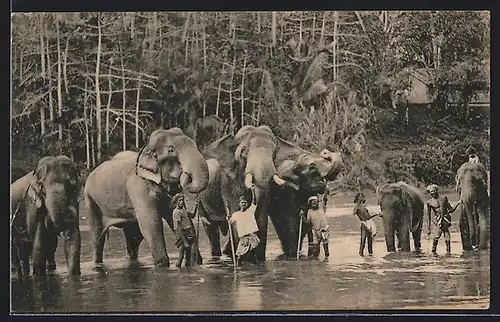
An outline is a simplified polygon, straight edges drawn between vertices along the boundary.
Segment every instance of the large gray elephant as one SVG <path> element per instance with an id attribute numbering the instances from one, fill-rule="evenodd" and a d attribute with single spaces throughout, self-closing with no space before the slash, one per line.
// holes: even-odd
<path id="1" fill-rule="evenodd" d="M 298 234 L 300 222 L 300 210 L 307 211 L 308 206 L 307 201 L 310 196 L 324 193 L 326 189 L 326 182 L 335 180 L 342 169 L 343 164 L 341 153 L 324 150 L 320 153 L 309 153 L 295 146 L 295 154 L 289 153 L 285 159 L 276 158 L 276 162 L 279 176 L 288 182 L 292 183 L 295 187 L 286 187 L 283 189 L 278 189 L 274 185 L 271 189 L 270 217 L 279 238 L 283 252 L 282 258 L 295 258 L 298 250 Z M 307 223 L 303 223 L 300 245 L 302 245 L 303 238 L 307 235 L 310 243 L 312 244 L 312 226 Z"/>
<path id="2" fill-rule="evenodd" d="M 173 231 L 171 197 L 185 189 L 190 193 L 197 194 L 204 190 L 208 183 L 208 167 L 195 142 L 184 134 L 178 127 L 167 130 L 157 130 L 152 133 L 147 144 L 137 153 L 125 151 L 98 166 L 89 176 L 85 185 L 84 194 L 89 213 L 93 244 L 94 260 L 96 266 L 101 266 L 103 262 L 104 234 L 110 226 L 115 226 L 123 229 L 127 245 L 127 254 L 131 260 L 137 259 L 137 254 L 140 243 L 145 238 L 151 250 L 155 266 L 170 266 L 164 238 L 162 218 L 166 220 Z"/>
<path id="3" fill-rule="evenodd" d="M 250 126 L 243 126 L 235 136 L 228 135 L 214 142 L 205 149 L 204 154 L 208 158 L 207 162 L 210 174 L 209 185 L 205 191 L 200 194 L 202 205 L 201 210 L 211 224 L 203 224 L 211 243 L 213 256 L 220 256 L 220 233 L 227 235 L 228 225 L 225 220 L 226 212 L 224 202 L 227 202 L 229 212 L 235 212 L 238 208 L 238 197 L 244 195 L 251 196 L 249 189 L 254 185 L 257 204 L 256 218 L 259 229 L 258 235 L 261 242 L 257 250 L 257 257 L 258 261 L 264 261 L 267 239 L 268 215 L 273 220 L 277 219 L 272 210 L 274 194 L 282 189 L 287 189 L 297 190 L 321 179 L 328 175 L 332 168 L 332 158 L 337 159 L 338 155 L 333 155 L 313 156 L 293 144 L 275 136 L 267 126 L 254 127 Z M 277 218 L 280 241 L 288 247 L 287 234 L 283 224 Z M 275 164 L 281 165 L 283 175 L 287 176 L 290 180 L 283 180 Z M 223 253 L 230 255 L 227 243 Z M 235 232 L 233 241 L 237 242 L 238 237 Z M 285 165 L 286 160 L 294 164 Z"/>
<path id="4" fill-rule="evenodd" d="M 421 251 L 421 235 L 423 222 L 425 198 L 421 192 L 416 188 L 409 185 L 404 182 L 400 182 L 380 185 L 376 190 L 377 202 L 380 207 L 383 221 L 387 252 L 396 252 L 394 235 L 395 233 L 398 240 L 398 248 L 405 252 L 410 252 L 410 231 L 412 235 L 416 252 Z"/>
<path id="5" fill-rule="evenodd" d="M 277 170 L 274 164 L 274 160 L 277 155 L 286 155 L 291 152 L 292 145 L 278 139 L 269 127 L 265 126 L 256 127 L 249 125 L 243 127 L 234 135 L 227 135 L 217 140 L 205 148 L 203 152 L 206 158 L 210 173 L 209 186 L 205 191 L 200 194 L 201 202 L 201 210 L 211 224 L 203 223 L 212 245 L 212 256 L 220 256 L 220 247 L 219 230 L 225 235 L 228 226 L 225 220 L 226 212 L 224 202 L 227 203 L 228 211 L 232 213 L 238 210 L 238 197 L 244 194 L 249 194 L 252 187 L 254 188 L 256 203 L 256 219 L 259 230 L 257 234 L 260 240 L 256 253 L 258 261 L 264 261 L 267 242 L 267 233 L 269 209 L 268 210 L 270 185 L 276 184 L 284 186 L 286 182 L 277 176 Z"/>
<path id="6" fill-rule="evenodd" d="M 69 275 L 80 275 L 80 259 L 81 239 L 79 225 L 78 183 L 79 179 L 79 173 L 73 161 L 65 156 L 48 156 L 40 160 L 35 171 L 29 173 L 15 181 L 11 186 L 11 217 L 13 262 L 17 267 L 19 277 L 28 276 L 30 271 L 29 259 L 32 254 L 33 266 L 33 275 L 45 275 L 47 270 L 55 270 L 56 266 L 54 256 L 58 242 L 58 235 L 62 232 L 64 236 L 64 249 Z"/>
<path id="7" fill-rule="evenodd" d="M 488 173 L 485 167 L 480 163 L 471 164 L 465 163 L 457 170 L 457 184 L 459 192 L 459 196 L 462 203 L 460 221 L 459 225 L 461 234 L 463 250 L 471 250 L 477 248 L 483 250 L 488 248 L 490 220 L 490 204 L 488 192 Z"/>

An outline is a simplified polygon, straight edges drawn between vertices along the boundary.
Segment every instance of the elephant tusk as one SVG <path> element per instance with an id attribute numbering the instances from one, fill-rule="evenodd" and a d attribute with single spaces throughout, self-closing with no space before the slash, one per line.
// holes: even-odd
<path id="1" fill-rule="evenodd" d="M 285 184 L 285 181 L 282 179 L 276 174 L 272 176 L 272 178 L 275 183 L 281 186 L 281 185 Z"/>
<path id="2" fill-rule="evenodd" d="M 245 186 L 249 189 L 251 189 L 253 186 L 253 178 L 251 174 L 250 173 L 246 173 L 245 176 L 245 181 L 244 179 Z"/>
<path id="3" fill-rule="evenodd" d="M 183 172 L 180 177 L 180 184 L 183 189 L 184 189 L 191 183 L 192 179 L 191 175 L 189 173 L 185 172 Z"/>

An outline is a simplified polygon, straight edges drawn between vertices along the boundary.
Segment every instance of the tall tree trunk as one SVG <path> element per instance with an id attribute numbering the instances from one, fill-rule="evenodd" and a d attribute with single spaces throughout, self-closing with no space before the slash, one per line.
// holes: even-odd
<path id="1" fill-rule="evenodd" d="M 137 87 L 136 105 L 135 114 L 135 145 L 138 150 L 139 147 L 139 117 L 140 99 L 140 95 L 142 83 L 141 75 L 139 73 L 139 79 Z"/>
<path id="2" fill-rule="evenodd" d="M 244 87 L 245 75 L 245 71 L 247 60 L 247 56 L 245 52 L 244 54 L 244 60 L 242 72 L 241 91 L 241 126 L 244 126 Z"/>
<path id="3" fill-rule="evenodd" d="M 46 78 L 46 67 L 45 62 L 44 35 L 45 31 L 44 26 L 44 21 L 45 17 L 44 13 L 39 13 L 39 29 L 40 49 L 41 71 L 41 75 L 44 82 L 45 84 Z M 46 131 L 45 124 L 45 107 L 42 103 L 42 105 L 40 108 L 40 116 L 41 130 L 41 134 L 42 138 L 43 138 Z"/>
<path id="4" fill-rule="evenodd" d="M 49 96 L 49 118 L 51 122 L 50 124 L 52 129 L 54 119 L 53 100 L 52 89 L 53 91 L 52 84 L 51 66 L 50 53 L 48 31 L 47 25 L 45 24 L 46 45 L 47 65 L 47 76 L 48 80 Z"/>
<path id="5" fill-rule="evenodd" d="M 86 77 L 85 79 L 84 102 L 83 101 L 84 109 L 84 119 L 85 125 L 86 147 L 86 160 L 87 158 L 86 167 L 88 169 L 90 169 L 91 165 L 90 145 L 91 145 L 90 141 L 89 128 L 89 123 L 91 119 L 89 114 L 87 101 L 88 95 L 87 91 L 88 87 L 88 81 Z"/>
<path id="6" fill-rule="evenodd" d="M 126 99 L 127 101 L 126 92 L 125 74 L 124 69 L 123 54 L 121 44 L 119 41 L 119 45 L 121 64 L 122 88 L 122 150 L 125 151 L 126 149 L 126 114 L 125 116 L 126 110 Z"/>
<path id="7" fill-rule="evenodd" d="M 63 69 L 64 82 L 65 86 L 65 91 L 66 95 L 69 95 L 68 83 L 67 70 L 67 64 L 69 45 L 69 37 L 67 37 L 66 40 L 65 52 L 64 56 Z"/>
<path id="8" fill-rule="evenodd" d="M 56 16 L 56 28 L 57 50 L 57 58 L 58 56 L 57 65 L 57 87 L 58 107 L 58 111 L 59 123 L 58 128 L 59 148 L 62 149 L 61 142 L 62 144 L 62 126 L 61 122 L 62 112 L 63 107 L 62 104 L 62 72 L 61 51 L 60 42 L 59 21 Z M 60 152 L 62 155 L 62 150 Z"/>
<path id="9" fill-rule="evenodd" d="M 102 142 L 101 119 L 101 109 L 100 86 L 100 64 L 101 60 L 102 40 L 102 28 L 100 20 L 100 15 L 98 12 L 97 16 L 98 30 L 98 35 L 97 58 L 95 74 L 95 82 L 96 104 L 96 112 L 97 144 L 97 162 L 101 162 L 101 148 Z"/>
<path id="10" fill-rule="evenodd" d="M 109 62 L 108 83 L 108 99 L 107 103 L 105 127 L 106 141 L 106 145 L 109 149 L 110 140 L 109 125 L 110 119 L 110 115 L 112 96 L 112 79 L 111 75 L 112 71 L 113 58 L 111 57 Z"/>
<path id="11" fill-rule="evenodd" d="M 277 24 L 276 20 L 277 16 L 277 12 L 275 11 L 273 11 L 272 14 L 272 21 L 271 30 L 272 46 L 276 46 L 276 24 Z"/>
<path id="12" fill-rule="evenodd" d="M 230 106 L 230 133 L 233 134 L 234 134 L 234 116 L 232 99 L 233 85 L 234 76 L 236 67 L 236 53 L 234 53 L 231 76 L 230 83 L 229 98 Z"/>

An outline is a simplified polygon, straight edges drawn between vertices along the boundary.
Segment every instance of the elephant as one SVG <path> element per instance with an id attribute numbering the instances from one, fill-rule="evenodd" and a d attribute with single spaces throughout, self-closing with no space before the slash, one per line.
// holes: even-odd
<path id="1" fill-rule="evenodd" d="M 206 157 L 210 175 L 209 184 L 206 190 L 200 194 L 202 212 L 208 221 L 204 226 L 211 244 L 212 256 L 217 257 L 223 253 L 230 255 L 227 242 L 222 253 L 220 248 L 220 233 L 226 236 L 228 229 L 228 224 L 225 219 L 227 212 L 234 213 L 238 208 L 238 197 L 245 194 L 249 199 L 252 194 L 248 189 L 255 187 L 254 193 L 257 205 L 256 214 L 257 226 L 259 227 L 258 236 L 261 242 L 257 248 L 257 261 L 265 261 L 265 255 L 267 239 L 268 215 L 273 220 L 277 217 L 273 214 L 272 207 L 274 195 L 283 189 L 299 190 L 301 186 L 306 187 L 309 181 L 324 177 L 332 170 L 330 155 L 314 157 L 297 146 L 274 135 L 269 127 L 265 126 L 256 127 L 248 125 L 241 128 L 234 136 L 230 135 L 225 136 L 209 145 L 203 152 Z M 288 176 L 291 180 L 284 180 L 280 177 L 279 170 L 274 165 L 284 163 L 287 159 L 294 164 L 288 167 L 282 167 L 284 175 Z M 286 234 L 279 233 L 280 240 L 288 245 Z M 233 227 L 233 239 L 236 243 L 238 238 L 234 224 Z M 338 155 L 334 155 L 334 159 L 338 159 Z"/>
<path id="2" fill-rule="evenodd" d="M 490 219 L 490 210 L 488 188 L 488 173 L 483 164 L 479 163 L 473 164 L 465 163 L 458 169 L 457 174 L 459 197 L 462 204 L 461 209 L 460 222 L 459 226 L 461 235 L 463 250 L 470 250 L 478 248 L 484 250 L 488 248 Z"/>
<path id="3" fill-rule="evenodd" d="M 193 194 L 198 194 L 206 188 L 209 176 L 207 164 L 194 141 L 188 137 L 178 127 L 166 130 L 158 129 L 151 134 L 147 144 L 137 153 L 126 151 L 120 153 L 110 160 L 104 162 L 92 171 L 87 180 L 84 190 L 84 197 L 89 213 L 95 267 L 100 267 L 103 263 L 104 233 L 112 226 L 122 228 L 126 239 L 127 254 L 130 260 L 137 260 L 139 244 L 145 238 L 150 248 L 155 266 L 169 267 L 170 263 L 164 238 L 162 217 L 166 221 L 173 232 L 171 197 L 184 190 Z"/>
<path id="4" fill-rule="evenodd" d="M 324 150 L 320 154 L 307 152 L 297 147 L 295 155 L 291 154 L 284 160 L 277 160 L 278 164 L 278 175 L 283 179 L 294 184 L 298 188 L 286 187 L 283 189 L 278 189 L 273 185 L 271 193 L 270 217 L 277 234 L 280 241 L 283 253 L 279 258 L 295 258 L 297 254 L 304 238 L 307 234 L 310 246 L 312 246 L 312 226 L 304 221 L 300 238 L 300 245 L 298 242 L 298 234 L 300 222 L 300 210 L 307 211 L 308 206 L 307 201 L 310 196 L 324 193 L 326 189 L 326 182 L 335 180 L 342 169 L 343 165 L 341 153 Z M 313 249 L 309 247 L 309 253 Z"/>
<path id="5" fill-rule="evenodd" d="M 78 200 L 79 174 L 77 167 L 71 159 L 64 155 L 43 157 L 38 163 L 36 170 L 29 173 L 15 181 L 11 186 L 11 236 L 13 261 L 20 279 L 24 276 L 29 276 L 30 270 L 29 259 L 32 255 L 33 267 L 33 275 L 45 276 L 48 269 L 52 271 L 56 269 L 56 265 L 54 257 L 58 242 L 58 235 L 62 232 L 64 236 L 64 251 L 69 275 L 80 275 L 80 264 L 81 238 L 79 224 L 79 204 Z"/>
<path id="6" fill-rule="evenodd" d="M 189 127 L 186 131 L 190 137 L 194 139 L 199 147 L 204 147 L 208 145 L 213 142 L 222 135 L 225 125 L 223 121 L 219 116 L 215 115 L 210 115 L 197 120 L 194 125 Z"/>
<path id="7" fill-rule="evenodd" d="M 259 230 L 256 234 L 260 238 L 260 243 L 256 250 L 256 257 L 259 262 L 265 261 L 269 208 L 268 210 L 270 186 L 275 185 L 287 186 L 287 183 L 278 176 L 274 161 L 277 156 L 283 158 L 294 151 L 293 145 L 276 137 L 270 128 L 264 125 L 257 127 L 245 125 L 235 135 L 229 134 L 211 143 L 203 151 L 209 170 L 209 183 L 207 189 L 200 194 L 201 205 L 200 210 L 210 224 L 203 222 L 212 247 L 212 255 L 216 257 L 221 255 L 220 244 L 220 232 L 226 236 L 228 227 L 225 219 L 227 212 L 232 213 L 239 210 L 238 203 L 239 196 L 244 195 L 250 196 L 252 188 L 256 203 L 256 211 L 255 216 Z M 237 235 L 233 233 L 233 240 L 237 243 Z M 228 253 L 228 244 L 226 244 L 224 253 Z M 236 232 L 235 225 L 232 230 Z"/>
<path id="8" fill-rule="evenodd" d="M 421 251 L 421 235 L 423 222 L 425 198 L 421 192 L 416 188 L 409 185 L 404 182 L 400 181 L 399 182 L 380 185 L 376 190 L 377 202 L 380 207 L 383 221 L 387 252 L 396 252 L 395 245 L 394 232 L 398 240 L 398 249 L 404 252 L 410 252 L 410 230 L 412 233 L 415 251 Z"/>

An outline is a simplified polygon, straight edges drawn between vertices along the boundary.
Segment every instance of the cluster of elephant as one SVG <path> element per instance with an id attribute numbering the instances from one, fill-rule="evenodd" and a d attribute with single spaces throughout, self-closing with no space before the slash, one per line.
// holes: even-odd
<path id="1" fill-rule="evenodd" d="M 382 213 L 387 252 L 396 252 L 395 241 L 395 235 L 398 241 L 397 249 L 404 251 L 410 251 L 410 231 L 413 238 L 414 248 L 417 252 L 421 250 L 421 236 L 424 220 L 425 197 L 419 189 L 400 181 L 400 182 L 382 185 L 377 188 L 377 201 Z M 488 248 L 490 225 L 490 204 L 488 192 L 488 177 L 486 168 L 480 163 L 471 164 L 465 163 L 457 170 L 457 175 L 460 209 L 459 229 L 461 234 L 462 247 L 465 252 L 475 249 L 484 250 Z"/>
<path id="2" fill-rule="evenodd" d="M 253 190 L 256 198 L 256 218 L 260 243 L 256 251 L 257 261 L 266 261 L 268 217 L 276 230 L 285 258 L 296 258 L 298 239 L 306 236 L 308 228 L 304 227 L 302 235 L 298 237 L 300 210 L 307 207 L 307 199 L 312 195 L 324 192 L 327 181 L 335 181 L 343 166 L 341 153 L 324 150 L 313 154 L 277 136 L 266 126 L 247 126 L 242 127 L 237 133 L 224 136 L 200 149 L 194 140 L 177 128 L 154 130 L 146 144 L 139 152 L 123 151 L 96 167 L 86 179 L 83 195 L 89 214 L 89 225 L 93 250 L 93 259 L 96 266 L 102 266 L 106 231 L 112 226 L 122 229 L 125 237 L 127 254 L 130 260 L 137 260 L 140 242 L 146 239 L 156 266 L 169 266 L 170 262 L 165 243 L 162 218 L 173 231 L 171 197 L 180 192 L 196 194 L 198 215 L 207 218 L 203 224 L 210 242 L 212 256 L 231 255 L 227 243 L 221 251 L 220 234 L 227 235 L 228 229 L 226 214 L 238 211 L 238 197 Z M 81 241 L 79 225 L 78 200 L 79 174 L 76 166 L 67 156 L 50 156 L 40 160 L 35 171 L 28 173 L 11 184 L 11 201 L 12 256 L 20 277 L 30 275 L 30 256 L 33 263 L 33 274 L 44 275 L 47 270 L 55 269 L 54 255 L 59 234 L 63 232 L 65 254 L 69 274 L 79 275 Z M 394 251 L 394 231 L 403 251 L 409 251 L 409 231 L 413 232 L 415 247 L 419 249 L 423 214 L 423 202 L 416 190 L 402 183 L 380 186 L 377 192 L 382 210 L 388 251 Z M 202 263 L 197 246 L 192 254 L 194 261 Z M 485 238 L 483 221 L 479 220 L 481 242 Z M 462 181 L 463 185 L 476 183 L 473 173 L 471 179 Z M 478 236 L 471 232 L 470 238 L 473 245 Z M 478 199 L 471 195 L 469 199 L 477 204 Z M 237 234 L 233 233 L 233 242 L 237 244 Z"/>

